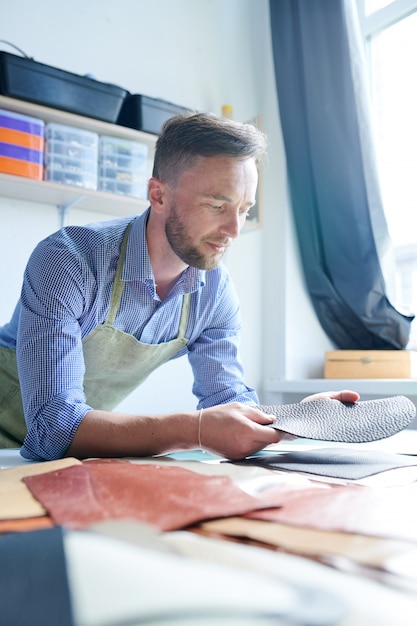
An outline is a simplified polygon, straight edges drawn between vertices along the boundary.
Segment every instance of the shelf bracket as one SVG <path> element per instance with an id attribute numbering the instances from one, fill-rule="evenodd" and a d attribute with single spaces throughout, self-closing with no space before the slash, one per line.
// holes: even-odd
<path id="1" fill-rule="evenodd" d="M 57 208 L 59 215 L 60 229 L 66 225 L 66 220 L 70 209 L 83 199 L 86 196 L 80 195 L 68 201 L 57 206 Z"/>

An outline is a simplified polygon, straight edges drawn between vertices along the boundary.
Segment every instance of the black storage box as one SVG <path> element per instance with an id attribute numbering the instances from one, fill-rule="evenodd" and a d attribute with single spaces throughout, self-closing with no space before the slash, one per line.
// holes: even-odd
<path id="1" fill-rule="evenodd" d="M 189 112 L 189 109 L 179 106 L 163 100 L 137 94 L 131 94 L 126 97 L 123 103 L 117 123 L 120 125 L 153 134 L 159 134 L 165 121 L 176 114 Z"/>
<path id="2" fill-rule="evenodd" d="M 19 99 L 112 123 L 116 122 L 124 99 L 129 92 L 117 86 L 100 82 L 91 78 L 74 74 L 43 64 L 36 62 L 31 59 L 14 55 L 4 51 L 0 51 L 0 94 L 6 96 Z"/>

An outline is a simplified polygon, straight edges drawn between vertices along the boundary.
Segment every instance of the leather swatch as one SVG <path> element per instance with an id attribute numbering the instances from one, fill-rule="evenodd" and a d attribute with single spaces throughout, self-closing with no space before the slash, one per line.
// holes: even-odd
<path id="1" fill-rule="evenodd" d="M 54 525 L 49 517 L 45 515 L 46 516 L 21 519 L 0 520 L 0 535 L 4 533 L 12 533 L 32 531 L 45 529 L 54 527 Z"/>
<path id="2" fill-rule="evenodd" d="M 350 486 L 334 486 L 329 489 L 315 490 L 306 490 L 286 495 L 285 502 L 281 508 L 271 508 L 267 510 L 250 512 L 245 517 L 270 521 L 307 528 L 312 528 L 320 530 L 353 533 L 417 542 L 417 482 L 410 485 L 393 488 L 382 488 Z"/>
<path id="3" fill-rule="evenodd" d="M 80 465 L 81 461 L 71 457 L 58 460 L 35 463 L 26 463 L 12 468 L 2 469 L 0 472 L 0 522 L 4 520 L 15 520 L 45 516 L 46 512 L 39 502 L 35 500 L 25 484 L 22 482 L 22 478 L 31 475 L 35 475 L 45 473 L 75 465 Z"/>
<path id="4" fill-rule="evenodd" d="M 312 474 L 340 479 L 355 480 L 400 467 L 411 466 L 417 466 L 417 456 L 408 456 L 370 450 L 351 450 L 344 448 L 323 448 L 316 450 L 287 452 L 275 454 L 266 452 L 233 462 L 242 465 L 253 465 L 270 469 L 287 470 Z"/>
<path id="5" fill-rule="evenodd" d="M 279 506 L 283 494 L 272 495 L 266 499 L 254 497 L 242 491 L 228 476 L 206 476 L 180 467 L 151 464 L 133 464 L 126 462 L 104 460 L 80 465 L 40 475 L 23 478 L 32 493 L 49 513 L 55 524 L 77 529 L 83 528 L 97 522 L 112 519 L 131 519 L 147 523 L 163 531 L 184 528 L 199 521 L 232 515 L 236 515 L 267 506 Z"/>
<path id="6" fill-rule="evenodd" d="M 413 402 L 404 396 L 394 396 L 389 398 L 348 403 L 335 400 L 321 399 L 292 404 L 276 405 L 271 406 L 259 405 L 258 409 L 275 416 L 273 428 L 298 437 L 348 443 L 358 443 L 374 441 L 391 436 L 409 426 L 416 416 L 416 408 Z"/>
<path id="7" fill-rule="evenodd" d="M 413 543 L 370 536 L 340 532 L 329 532 L 308 528 L 304 528 L 273 522 L 251 519 L 244 517 L 236 517 L 209 521 L 202 523 L 199 527 L 205 532 L 211 533 L 216 536 L 223 535 L 239 538 L 244 537 L 248 539 L 277 547 L 289 552 L 320 558 L 324 555 L 335 555 L 342 556 L 368 567 L 389 570 L 392 562 L 410 554 L 417 559 L 417 545 Z M 417 579 L 417 570 L 415 575 Z"/>

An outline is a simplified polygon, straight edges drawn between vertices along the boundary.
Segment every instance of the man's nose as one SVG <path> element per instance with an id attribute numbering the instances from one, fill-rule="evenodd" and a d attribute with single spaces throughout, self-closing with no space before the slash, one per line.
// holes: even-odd
<path id="1" fill-rule="evenodd" d="M 225 216 L 220 228 L 221 233 L 226 235 L 231 238 L 235 238 L 238 237 L 241 228 L 243 224 L 243 221 L 238 210 L 236 211 L 232 211 Z"/>

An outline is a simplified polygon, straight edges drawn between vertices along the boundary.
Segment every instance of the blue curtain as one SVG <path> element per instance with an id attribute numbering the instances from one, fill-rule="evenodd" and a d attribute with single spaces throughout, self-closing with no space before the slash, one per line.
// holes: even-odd
<path id="1" fill-rule="evenodd" d="M 270 0 L 272 40 L 279 108 L 286 154 L 289 185 L 295 224 L 307 287 L 320 324 L 338 349 L 403 349 L 408 342 L 412 317 L 402 315 L 389 300 L 379 258 L 366 184 L 363 147 L 353 80 L 344 0 Z M 384 224 L 383 206 L 376 207 Z"/>

